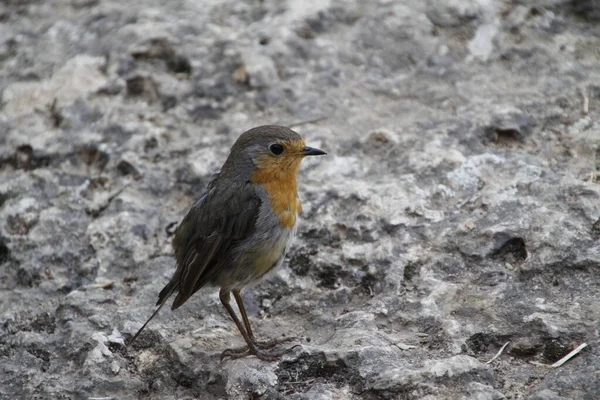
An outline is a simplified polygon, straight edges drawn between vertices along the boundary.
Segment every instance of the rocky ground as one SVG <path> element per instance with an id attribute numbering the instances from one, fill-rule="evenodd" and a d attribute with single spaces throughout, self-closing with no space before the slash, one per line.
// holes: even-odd
<path id="1" fill-rule="evenodd" d="M 218 1 L 98 0 L 5 0 L 0 7 L 0 398 L 5 399 L 522 399 L 600 399 L 600 3 L 593 0 Z M 265 123 L 286 125 L 321 119 L 295 127 L 311 145 L 327 150 L 330 156 L 305 161 L 299 177 L 304 208 L 297 239 L 284 266 L 267 281 L 243 293 L 258 337 L 297 336 L 301 345 L 279 362 L 267 363 L 251 358 L 219 363 L 222 349 L 243 344 L 212 289 L 203 290 L 175 312 L 164 309 L 132 348 L 123 345 L 151 313 L 158 293 L 175 269 L 169 242 L 174 228 L 224 160 L 232 143 L 244 130 Z M 559 369 L 548 367 L 583 342 L 589 346 Z M 507 341 L 503 355 L 487 363 Z"/>

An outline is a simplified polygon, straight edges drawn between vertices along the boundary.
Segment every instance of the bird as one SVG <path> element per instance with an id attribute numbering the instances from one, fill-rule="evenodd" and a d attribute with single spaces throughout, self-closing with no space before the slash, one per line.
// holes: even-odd
<path id="1" fill-rule="evenodd" d="M 221 355 L 221 360 L 254 356 L 265 361 L 274 361 L 290 349 L 279 351 L 273 349 L 290 338 L 262 342 L 255 339 L 240 293 L 243 288 L 259 281 L 268 273 L 281 265 L 291 242 L 295 235 L 301 204 L 297 191 L 297 174 L 302 160 L 308 156 L 327 155 L 325 151 L 307 146 L 301 135 L 287 127 L 275 125 L 266 125 L 253 128 L 241 134 L 232 146 L 229 155 L 219 171 L 208 184 L 204 193 L 191 207 L 176 229 L 172 241 L 177 267 L 170 280 L 158 295 L 157 308 L 131 340 L 130 345 L 157 314 L 171 296 L 176 295 L 171 307 L 172 311 L 179 308 L 196 292 L 206 286 L 219 288 L 219 299 L 244 339 L 246 346 L 240 349 L 225 349 Z M 236 301 L 241 317 L 241 322 L 231 305 L 231 293 Z"/>

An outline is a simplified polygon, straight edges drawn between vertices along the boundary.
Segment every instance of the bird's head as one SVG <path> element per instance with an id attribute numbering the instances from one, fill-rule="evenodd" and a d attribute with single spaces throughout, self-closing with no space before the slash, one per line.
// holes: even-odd
<path id="1" fill-rule="evenodd" d="M 267 125 L 254 128 L 242 134 L 232 147 L 230 155 L 225 165 L 229 168 L 234 170 L 245 169 L 250 173 L 249 179 L 254 182 L 261 183 L 295 178 L 298 169 L 302 160 L 307 156 L 325 155 L 326 153 L 319 149 L 306 146 L 303 138 L 296 132 L 286 127 L 273 125 Z"/>

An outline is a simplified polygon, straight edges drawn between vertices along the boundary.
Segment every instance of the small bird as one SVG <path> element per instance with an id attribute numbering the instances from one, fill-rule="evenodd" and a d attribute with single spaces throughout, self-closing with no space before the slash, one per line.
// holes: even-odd
<path id="1" fill-rule="evenodd" d="M 275 360 L 285 352 L 271 351 L 276 346 L 290 339 L 259 342 L 254 337 L 240 292 L 245 286 L 257 282 L 269 272 L 281 264 L 296 230 L 297 215 L 301 210 L 301 203 L 298 197 L 296 176 L 302 159 L 307 156 L 325 155 L 325 151 L 307 146 L 300 135 L 286 126 L 266 125 L 251 129 L 242 134 L 233 145 L 227 159 L 216 176 L 208 185 L 206 191 L 193 205 L 176 230 L 172 243 L 177 263 L 177 268 L 171 279 L 158 295 L 157 309 L 133 337 L 132 343 L 173 294 L 177 294 L 171 306 L 172 311 L 178 308 L 203 286 L 220 287 L 220 300 L 243 337 L 248 346 L 241 349 L 226 349 L 221 355 L 221 360 L 227 357 L 234 359 L 253 355 L 260 359 L 268 361 Z M 230 292 L 235 299 L 243 321 L 238 318 L 230 303 Z"/>

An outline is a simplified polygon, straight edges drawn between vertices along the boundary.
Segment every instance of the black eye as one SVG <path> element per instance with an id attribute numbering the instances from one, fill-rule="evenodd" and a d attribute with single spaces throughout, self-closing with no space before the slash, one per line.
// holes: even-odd
<path id="1" fill-rule="evenodd" d="M 276 155 L 279 155 L 283 153 L 284 149 L 282 145 L 276 143 L 271 145 L 270 144 L 269 148 L 272 153 Z"/>

